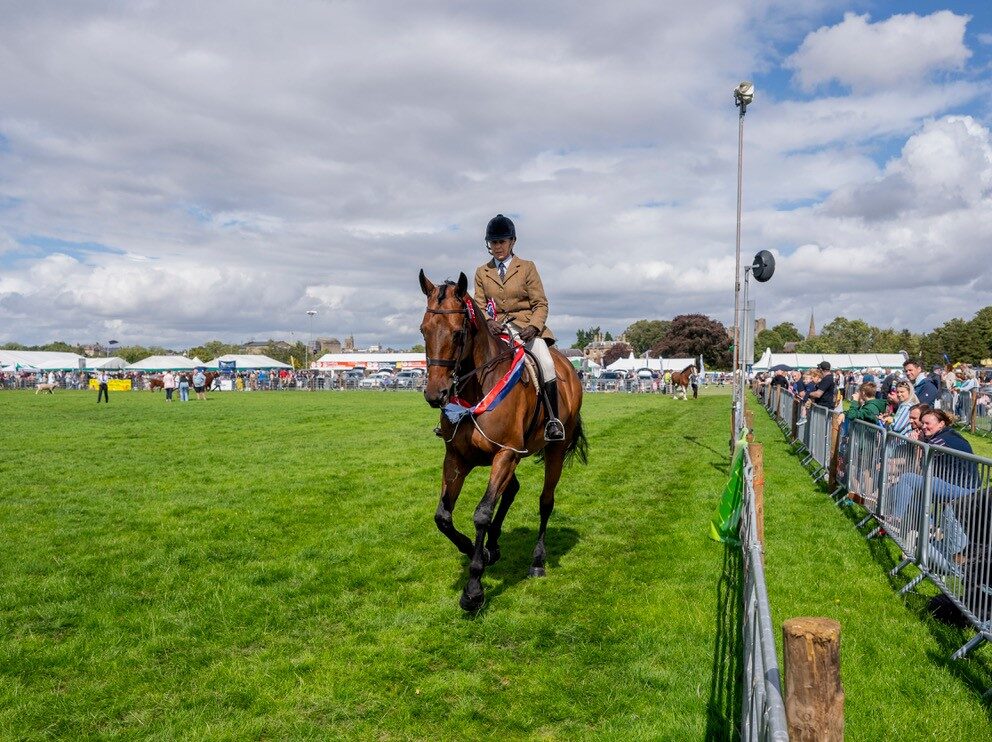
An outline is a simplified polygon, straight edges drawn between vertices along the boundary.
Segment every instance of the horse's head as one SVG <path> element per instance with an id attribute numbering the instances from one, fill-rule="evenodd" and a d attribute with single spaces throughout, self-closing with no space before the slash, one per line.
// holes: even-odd
<path id="1" fill-rule="evenodd" d="M 447 281 L 436 287 L 421 270 L 419 276 L 420 286 L 427 299 L 427 306 L 420 329 L 424 338 L 428 366 L 424 397 L 432 407 L 440 407 L 447 403 L 458 366 L 468 354 L 470 324 L 467 303 L 467 291 L 468 279 L 462 272 L 457 283 Z"/>

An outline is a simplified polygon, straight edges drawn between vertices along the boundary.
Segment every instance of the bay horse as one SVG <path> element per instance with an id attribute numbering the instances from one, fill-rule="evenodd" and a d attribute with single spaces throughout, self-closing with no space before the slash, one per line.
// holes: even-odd
<path id="1" fill-rule="evenodd" d="M 565 461 L 575 455 L 585 464 L 587 457 L 587 443 L 580 416 L 583 389 L 572 366 L 560 352 L 551 348 L 559 386 L 559 417 L 565 429 L 564 441 L 544 441 L 545 412 L 535 378 L 526 383 L 521 380 L 498 403 L 477 416 L 470 412 L 454 423 L 443 412 L 437 433 L 446 441 L 440 498 L 435 515 L 436 526 L 462 553 L 470 557 L 469 578 L 459 601 L 463 611 L 477 612 L 485 602 L 481 579 L 486 566 L 500 560 L 499 540 L 504 519 L 520 487 L 515 471 L 521 458 L 535 454 L 544 459 L 544 482 L 540 497 L 540 527 L 528 575 L 541 578 L 546 572 L 545 532 L 554 506 L 555 492 Z M 481 308 L 467 292 L 468 280 L 463 272 L 456 283 L 447 281 L 436 287 L 420 270 L 419 282 L 428 302 L 421 326 L 428 366 L 424 396 L 430 407 L 441 408 L 457 399 L 473 405 L 486 397 L 508 372 L 513 361 L 513 352 L 508 344 L 490 331 Z M 452 514 L 468 473 L 477 466 L 492 467 L 485 492 L 474 512 L 475 541 L 455 528 Z"/>
<path id="2" fill-rule="evenodd" d="M 690 383 L 690 378 L 691 374 L 698 371 L 698 367 L 694 364 L 687 367 L 680 372 L 673 372 L 671 375 L 671 381 L 673 388 L 673 399 L 678 398 L 687 399 L 686 393 Z"/>

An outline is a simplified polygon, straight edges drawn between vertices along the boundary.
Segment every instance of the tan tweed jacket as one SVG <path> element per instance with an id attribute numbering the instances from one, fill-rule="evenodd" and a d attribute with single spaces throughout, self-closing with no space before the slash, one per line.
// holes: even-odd
<path id="1" fill-rule="evenodd" d="M 497 320 L 501 322 L 508 318 L 520 329 L 530 324 L 540 331 L 540 336 L 550 343 L 555 341 L 554 335 L 546 325 L 549 308 L 548 302 L 541 279 L 533 262 L 522 259 L 515 255 L 502 282 L 494 259 L 476 269 L 475 276 L 475 288 L 474 297 L 477 303 L 484 307 L 488 299 L 492 298 L 497 309 Z"/>

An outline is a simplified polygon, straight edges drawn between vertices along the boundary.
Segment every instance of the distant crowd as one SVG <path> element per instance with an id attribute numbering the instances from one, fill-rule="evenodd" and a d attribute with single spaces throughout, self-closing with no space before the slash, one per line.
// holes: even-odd
<path id="1" fill-rule="evenodd" d="M 912 404 L 942 409 L 959 417 L 970 415 L 971 411 L 961 408 L 964 401 L 975 401 L 976 414 L 983 416 L 988 414 L 990 406 L 989 385 L 992 385 L 992 370 L 977 371 L 964 364 L 949 368 L 936 367 L 927 374 L 919 361 L 907 360 L 901 369 L 866 369 L 859 371 L 831 370 L 829 362 L 823 362 L 816 368 L 803 371 L 780 370 L 756 376 L 759 383 L 786 388 L 798 398 L 805 408 L 815 404 L 834 410 L 842 411 L 844 400 L 860 405 L 869 402 L 868 397 L 883 401 L 882 405 L 872 405 L 872 410 L 878 407 L 877 419 L 892 416 L 905 401 L 912 400 Z M 873 384 L 869 394 L 864 384 Z"/>

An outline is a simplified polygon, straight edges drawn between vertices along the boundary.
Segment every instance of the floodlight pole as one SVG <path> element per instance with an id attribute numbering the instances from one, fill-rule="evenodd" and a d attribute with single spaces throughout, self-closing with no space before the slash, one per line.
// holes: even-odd
<path id="1" fill-rule="evenodd" d="M 735 264 L 735 298 L 734 321 L 733 394 L 732 426 L 735 439 L 743 422 L 743 406 L 744 386 L 742 376 L 738 378 L 741 365 L 741 334 L 740 295 L 741 291 L 740 272 L 742 193 L 743 141 L 744 119 L 748 105 L 753 101 L 753 85 L 745 80 L 734 91 L 735 105 L 739 110 L 739 127 L 738 150 L 736 231 Z"/>
<path id="2" fill-rule="evenodd" d="M 313 341 L 313 322 L 314 318 L 317 314 L 317 310 L 311 309 L 306 312 L 310 319 L 309 338 L 305 354 L 305 369 L 309 372 L 309 351 Z"/>

